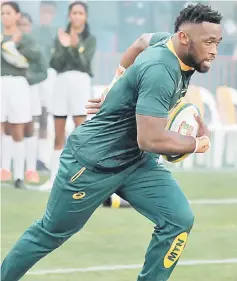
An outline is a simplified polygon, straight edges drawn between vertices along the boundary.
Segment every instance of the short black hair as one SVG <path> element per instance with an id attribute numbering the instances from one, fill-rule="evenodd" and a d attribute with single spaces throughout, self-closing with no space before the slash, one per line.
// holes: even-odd
<path id="1" fill-rule="evenodd" d="M 13 1 L 6 1 L 8 2 L 4 2 L 1 4 L 1 8 L 2 7 L 7 5 L 11 7 L 15 10 L 16 13 L 20 13 L 20 8 L 18 4 L 19 3 L 17 3 Z"/>
<path id="2" fill-rule="evenodd" d="M 205 5 L 199 3 L 196 5 L 190 4 L 184 9 L 180 12 L 180 15 L 176 18 L 175 25 L 174 23 L 175 27 L 174 33 L 175 32 L 179 31 L 180 26 L 184 23 L 193 23 L 198 24 L 204 22 L 208 22 L 218 24 L 220 24 L 222 17 L 220 13 L 211 9 L 211 6 Z"/>
<path id="3" fill-rule="evenodd" d="M 32 21 L 32 17 L 30 16 L 31 15 L 25 12 L 22 12 L 21 14 L 21 18 L 27 18 L 30 23 L 34 22 Z"/>

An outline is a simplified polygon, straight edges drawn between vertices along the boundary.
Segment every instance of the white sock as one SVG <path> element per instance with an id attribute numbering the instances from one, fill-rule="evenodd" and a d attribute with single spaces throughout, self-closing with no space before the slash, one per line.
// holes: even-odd
<path id="1" fill-rule="evenodd" d="M 51 165 L 51 173 L 50 180 L 53 181 L 54 181 L 55 178 L 58 171 L 59 167 L 60 160 L 59 159 L 62 152 L 62 150 L 54 150 L 52 154 Z"/>
<path id="2" fill-rule="evenodd" d="M 31 136 L 33 137 L 26 137 L 24 138 L 25 148 L 26 166 L 26 170 L 36 171 L 37 152 L 37 140 L 36 136 Z"/>
<path id="3" fill-rule="evenodd" d="M 24 170 L 25 154 L 24 141 L 18 142 L 13 141 L 12 149 L 13 157 L 13 162 L 14 180 L 15 180 L 19 179 L 24 180 Z"/>
<path id="4" fill-rule="evenodd" d="M 5 134 L 1 136 L 2 138 L 1 157 L 1 168 L 9 171 L 11 170 L 11 166 L 12 152 L 12 145 L 13 141 L 11 136 Z"/>
<path id="5" fill-rule="evenodd" d="M 47 162 L 49 150 L 49 141 L 46 139 L 38 139 L 38 159 L 44 163 Z"/>

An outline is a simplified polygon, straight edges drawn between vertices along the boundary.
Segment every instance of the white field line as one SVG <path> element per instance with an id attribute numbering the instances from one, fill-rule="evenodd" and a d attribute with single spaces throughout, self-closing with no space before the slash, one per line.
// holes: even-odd
<path id="1" fill-rule="evenodd" d="M 82 272 L 80 273 L 90 272 L 111 271 L 115 271 L 133 269 L 138 269 L 142 267 L 142 265 L 140 264 L 131 264 L 129 265 L 119 265 L 103 266 L 99 266 L 83 268 L 65 268 L 42 270 L 31 271 L 26 274 L 29 275 L 39 275 L 58 274 L 64 274 Z M 180 261 L 177 266 L 190 266 L 205 265 L 226 264 L 236 264 L 237 262 L 237 258 L 231 258 L 233 259 L 215 260 L 192 260 Z"/>
<path id="2" fill-rule="evenodd" d="M 226 199 L 203 199 L 191 200 L 188 202 L 192 205 L 223 205 L 228 204 L 226 205 L 233 204 L 237 204 L 237 198 L 228 198 Z"/>

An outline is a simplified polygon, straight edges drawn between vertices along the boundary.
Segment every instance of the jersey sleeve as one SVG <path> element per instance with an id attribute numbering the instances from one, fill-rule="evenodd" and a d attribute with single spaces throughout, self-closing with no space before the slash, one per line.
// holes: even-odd
<path id="1" fill-rule="evenodd" d="M 136 108 L 136 114 L 150 116 L 154 117 L 167 118 L 169 110 L 171 99 L 175 91 L 175 80 L 172 75 L 172 74 L 165 65 L 161 64 L 156 64 L 151 66 L 150 66 L 145 69 L 142 74 L 138 75 L 137 81 L 138 89 L 138 98 Z"/>
<path id="2" fill-rule="evenodd" d="M 150 46 L 154 45 L 162 40 L 167 38 L 171 36 L 171 34 L 167 32 L 157 32 L 156 34 L 155 32 L 151 39 L 149 43 Z"/>
<path id="3" fill-rule="evenodd" d="M 17 48 L 20 53 L 27 59 L 31 61 L 37 61 L 40 57 L 41 55 L 39 46 L 33 38 L 29 35 L 24 34 L 22 37 L 22 40 L 17 44 Z"/>
<path id="4" fill-rule="evenodd" d="M 44 56 L 41 56 L 39 60 L 33 64 L 30 64 L 29 68 L 27 69 L 26 76 L 27 79 L 29 84 L 32 85 L 37 84 L 43 81 L 47 78 L 47 64 L 45 59 Z"/>
<path id="5" fill-rule="evenodd" d="M 80 41 L 78 48 L 71 48 L 69 49 L 70 53 L 74 59 L 74 62 L 78 65 L 84 67 L 82 68 L 87 68 L 89 64 L 90 65 L 96 50 L 96 39 L 94 36 L 90 36 L 82 46 L 80 45 Z"/>

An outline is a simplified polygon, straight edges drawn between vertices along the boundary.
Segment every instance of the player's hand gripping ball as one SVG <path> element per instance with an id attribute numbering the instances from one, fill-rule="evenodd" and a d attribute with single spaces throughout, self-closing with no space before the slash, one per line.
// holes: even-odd
<path id="1" fill-rule="evenodd" d="M 201 118 L 195 118 L 195 115 L 201 117 L 201 114 L 198 108 L 194 104 L 190 103 L 186 103 L 182 101 L 173 109 L 171 111 L 169 115 L 168 122 L 166 129 L 179 133 L 182 135 L 195 137 L 196 141 L 196 148 L 194 153 L 203 153 L 207 151 L 210 147 L 210 143 L 209 136 L 204 135 L 200 136 L 197 136 L 200 130 L 200 122 Z M 186 153 L 188 154 L 168 155 L 161 155 L 165 160 L 172 163 L 177 163 L 187 158 L 187 157 L 193 153 Z M 197 123 L 197 119 L 200 120 Z"/>

